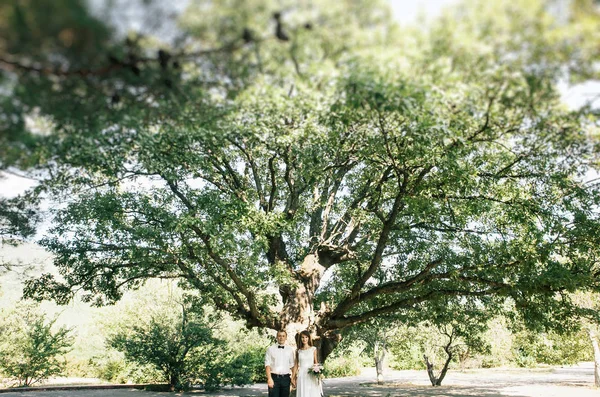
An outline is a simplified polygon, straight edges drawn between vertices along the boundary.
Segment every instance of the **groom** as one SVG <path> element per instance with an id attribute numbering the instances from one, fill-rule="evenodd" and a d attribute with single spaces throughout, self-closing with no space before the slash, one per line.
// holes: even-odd
<path id="1" fill-rule="evenodd" d="M 294 350 L 292 347 L 285 345 L 288 333 L 284 330 L 279 330 L 276 337 L 278 343 L 269 347 L 266 352 L 265 357 L 265 365 L 267 380 L 269 397 L 289 397 L 290 393 L 290 385 L 295 386 L 294 367 L 295 363 L 294 354 Z"/>

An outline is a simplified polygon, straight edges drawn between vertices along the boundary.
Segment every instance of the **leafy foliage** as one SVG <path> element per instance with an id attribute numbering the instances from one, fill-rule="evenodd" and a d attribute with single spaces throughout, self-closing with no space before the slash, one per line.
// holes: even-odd
<path id="1" fill-rule="evenodd" d="M 264 350 L 267 346 L 257 345 L 258 335 L 249 335 L 237 324 L 229 319 L 213 314 L 206 307 L 206 302 L 192 296 L 184 294 L 172 284 L 167 294 L 153 290 L 153 287 L 146 287 L 144 294 L 136 294 L 125 306 L 118 309 L 120 314 L 117 320 L 110 316 L 104 320 L 104 327 L 108 333 L 107 346 L 123 353 L 127 362 L 136 364 L 141 368 L 152 368 L 159 373 L 161 378 L 156 380 L 166 381 L 175 390 L 187 390 L 193 385 L 201 385 L 207 390 L 215 390 L 226 384 L 235 385 L 249 384 L 264 378 Z M 121 367 L 102 366 L 106 370 L 112 370 L 112 378 L 121 378 L 127 369 L 121 361 Z M 120 361 L 112 359 L 108 364 L 119 365 Z"/>
<path id="2" fill-rule="evenodd" d="M 163 376 L 153 365 L 144 365 L 126 360 L 123 353 L 109 350 L 87 361 L 88 366 L 91 376 L 113 383 L 118 384 L 134 383 L 141 384 L 145 383 L 150 384 L 157 382 L 164 382 Z"/>
<path id="3" fill-rule="evenodd" d="M 42 242 L 54 254 L 63 279 L 47 275 L 28 283 L 27 295 L 66 302 L 77 289 L 86 291 L 85 299 L 99 305 L 120 300 L 124 288 L 136 288 L 149 278 L 175 278 L 253 327 L 296 330 L 310 326 L 318 338 L 324 360 L 338 343 L 340 330 L 389 314 L 417 322 L 420 311 L 433 319 L 446 313 L 446 306 L 480 307 L 495 313 L 509 299 L 533 327 L 569 327 L 576 312 L 569 292 L 600 289 L 597 254 L 600 232 L 598 184 L 582 182 L 585 174 L 593 171 L 595 150 L 587 136 L 595 127 L 595 113 L 588 107 L 571 111 L 560 102 L 558 84 L 565 76 L 574 81 L 597 77 L 599 32 L 585 15 L 576 11 L 565 21 L 557 21 L 540 1 L 470 2 L 422 30 L 398 28 L 380 1 L 312 2 L 288 8 L 270 1 L 194 2 L 179 20 L 183 39 L 171 41 L 132 32 L 124 39 L 89 16 L 89 52 L 73 52 L 70 46 L 50 45 L 34 36 L 3 62 L 13 79 L 2 107 L 14 115 L 6 128 L 30 140 L 26 164 L 48 175 L 37 191 L 64 203 L 54 213 L 53 228 Z M 45 120 L 52 126 L 43 135 L 24 128 L 27 116 Z M 33 47 L 38 49 L 35 59 L 47 67 L 30 66 L 25 60 Z M 53 23 L 47 41 L 60 43 L 61 32 Z M 63 10 L 79 2 L 57 2 Z M 12 8 L 15 18 L 24 10 Z"/>
<path id="4" fill-rule="evenodd" d="M 12 199 L 0 198 L 0 242 L 3 244 L 15 244 L 20 239 L 31 237 L 35 233 L 35 229 L 38 219 L 38 215 L 32 204 L 22 198 L 18 199 Z M 1 265 L 8 266 L 8 264 L 0 264 Z"/>
<path id="5" fill-rule="evenodd" d="M 551 365 L 569 365 L 591 359 L 592 350 L 587 336 L 583 330 L 571 333 L 541 332 L 526 329 L 523 324 L 512 324 L 508 318 L 501 316 L 488 321 L 485 332 L 482 328 L 468 344 L 464 339 L 456 346 L 457 350 L 453 360 L 450 364 L 451 369 L 506 367 L 534 367 L 542 364 Z M 389 344 L 390 354 L 390 367 L 397 369 L 424 369 L 423 355 L 430 357 L 433 362 L 438 363 L 446 357 L 441 347 L 447 342 L 447 338 L 435 327 L 430 324 L 422 323 L 412 327 L 400 326 Z"/>
<path id="6" fill-rule="evenodd" d="M 146 318 L 130 318 L 131 323 L 120 325 L 118 330 L 109 336 L 107 342 L 109 346 L 124 353 L 126 360 L 143 365 L 150 365 L 160 372 L 173 390 L 180 390 L 188 388 L 195 369 L 204 362 L 208 362 L 218 349 L 220 345 L 219 341 L 213 337 L 211 328 L 202 316 L 202 312 L 196 314 L 187 303 L 181 303 L 178 311 L 177 302 L 172 302 L 173 306 Z"/>
<path id="7" fill-rule="evenodd" d="M 36 383 L 42 382 L 48 378 L 63 373 L 66 363 L 62 358 L 71 348 L 73 341 L 69 330 L 65 326 L 53 330 L 56 319 L 50 321 L 34 307 L 22 305 L 10 312 L 3 311 L 0 326 L 1 335 L 0 342 L 0 370 L 5 376 L 14 380 L 19 386 L 28 387 Z"/>
<path id="8" fill-rule="evenodd" d="M 349 356 L 343 355 L 334 355 L 327 361 L 323 373 L 326 378 L 336 378 L 354 376 L 360 375 L 363 364 L 366 360 L 356 352 L 354 354 Z"/>

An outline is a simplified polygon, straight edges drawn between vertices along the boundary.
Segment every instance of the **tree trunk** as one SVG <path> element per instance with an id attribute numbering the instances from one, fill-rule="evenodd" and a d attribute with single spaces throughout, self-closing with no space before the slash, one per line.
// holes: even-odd
<path id="1" fill-rule="evenodd" d="M 452 353 L 448 350 L 446 348 L 447 358 L 437 380 L 437 386 L 440 386 L 446 374 L 450 363 L 453 357 Z"/>
<path id="2" fill-rule="evenodd" d="M 325 363 L 328 356 L 332 353 L 335 348 L 340 342 L 342 338 L 341 334 L 337 331 L 330 331 L 321 335 L 317 341 L 316 346 L 318 350 L 318 359 L 320 363 Z"/>
<path id="3" fill-rule="evenodd" d="M 377 343 L 376 341 L 374 348 L 374 353 L 375 365 L 377 376 L 377 384 L 383 384 L 384 380 L 383 371 L 383 366 L 386 352 L 384 343 Z"/>
<path id="4" fill-rule="evenodd" d="M 384 383 L 383 368 L 383 359 L 378 357 L 375 357 L 375 364 L 377 376 L 377 383 L 380 385 Z"/>
<path id="5" fill-rule="evenodd" d="M 170 377 L 169 382 L 169 389 L 171 392 L 175 391 L 175 388 L 178 382 L 178 377 L 176 374 L 172 374 Z"/>
<path id="6" fill-rule="evenodd" d="M 314 294 L 319 284 L 325 269 L 319 262 L 319 257 L 313 253 L 305 257 L 299 270 L 294 276 L 299 282 L 293 285 L 280 285 L 280 292 L 283 302 L 283 307 L 280 313 L 280 329 L 285 329 L 288 335 L 288 343 L 298 345 L 298 335 L 302 330 L 307 330 L 312 334 L 313 344 L 317 347 L 319 362 L 323 363 L 329 355 L 341 341 L 341 336 L 339 332 L 321 328 L 319 321 L 322 313 L 317 313 L 313 307 Z"/>
<path id="7" fill-rule="evenodd" d="M 600 387 L 600 348 L 597 336 L 593 329 L 589 327 L 588 334 L 592 344 L 594 352 L 594 379 L 596 387 Z"/>
<path id="8" fill-rule="evenodd" d="M 470 358 L 471 354 L 470 348 L 466 348 L 465 350 L 460 353 L 459 352 L 458 359 L 459 359 L 460 371 L 462 372 L 466 369 L 467 360 Z"/>
<path id="9" fill-rule="evenodd" d="M 433 363 L 430 363 L 427 356 L 423 355 L 426 364 L 427 370 L 428 375 L 432 386 L 436 386 L 437 382 L 437 379 L 434 373 L 434 367 Z"/>
<path id="10" fill-rule="evenodd" d="M 451 360 L 452 356 L 451 352 L 447 351 L 448 357 L 443 367 L 438 376 L 435 376 L 434 371 L 434 364 L 429 362 L 427 355 L 423 355 L 427 368 L 428 375 L 432 386 L 441 386 L 443 380 L 447 372 L 448 367 Z"/>

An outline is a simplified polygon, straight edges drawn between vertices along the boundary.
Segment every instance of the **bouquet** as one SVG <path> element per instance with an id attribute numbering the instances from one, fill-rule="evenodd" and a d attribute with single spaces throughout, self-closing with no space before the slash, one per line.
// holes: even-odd
<path id="1" fill-rule="evenodd" d="M 315 377 L 316 380 L 319 386 L 321 396 L 323 396 L 323 380 L 324 376 L 323 372 L 324 367 L 320 364 L 314 364 L 313 366 L 308 369 L 308 371 L 309 375 Z"/>
<path id="2" fill-rule="evenodd" d="M 323 374 L 323 366 L 320 364 L 314 364 L 313 366 L 308 369 L 308 373 L 312 376 L 316 378 L 320 381 L 324 377 Z"/>

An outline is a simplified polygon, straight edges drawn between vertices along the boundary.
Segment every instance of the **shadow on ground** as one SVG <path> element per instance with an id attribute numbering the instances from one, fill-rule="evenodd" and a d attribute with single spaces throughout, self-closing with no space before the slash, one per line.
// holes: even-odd
<path id="1" fill-rule="evenodd" d="M 325 397 L 458 397 L 600 397 L 600 390 L 593 388 L 594 377 L 592 363 L 585 363 L 581 365 L 564 368 L 550 368 L 543 370 L 513 369 L 507 370 L 487 369 L 462 372 L 456 371 L 449 372 L 442 387 L 431 387 L 425 371 L 387 371 L 386 376 L 387 382 L 380 386 L 374 382 L 376 377 L 373 369 L 368 369 L 359 376 L 349 378 L 327 379 L 324 385 Z M 180 396 L 199 397 L 267 397 L 267 387 L 265 383 L 244 387 L 227 388 L 219 392 L 209 393 L 202 391 L 194 391 L 186 393 L 148 392 L 142 390 L 126 389 L 87 390 L 81 389 L 24 392 L 20 391 L 12 391 L 5 393 L 0 393 L 0 397 L 172 397 Z"/>

